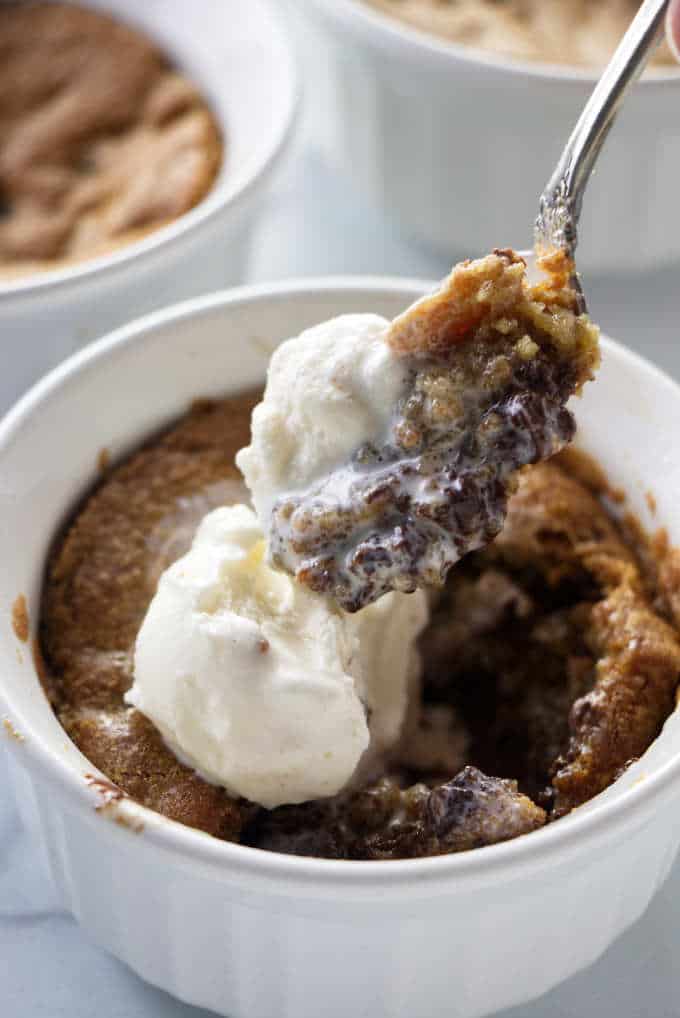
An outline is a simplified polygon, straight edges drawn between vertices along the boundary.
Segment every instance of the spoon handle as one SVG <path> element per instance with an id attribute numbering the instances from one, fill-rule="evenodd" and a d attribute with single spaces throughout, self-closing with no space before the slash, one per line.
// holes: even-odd
<path id="1" fill-rule="evenodd" d="M 629 87 L 640 75 L 659 40 L 662 25 L 670 0 L 645 0 L 602 75 L 582 112 L 539 202 L 539 212 L 535 226 L 535 241 L 537 249 L 563 248 L 573 260 L 578 238 L 577 229 L 585 189 L 597 158 Z"/>

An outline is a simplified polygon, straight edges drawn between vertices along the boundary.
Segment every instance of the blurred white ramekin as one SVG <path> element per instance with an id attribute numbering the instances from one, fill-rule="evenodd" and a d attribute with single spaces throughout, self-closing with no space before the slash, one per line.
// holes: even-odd
<path id="1" fill-rule="evenodd" d="M 278 16 L 264 0 L 143 0 L 83 0 L 91 7 L 104 10 L 139 27 L 162 46 L 202 90 L 220 123 L 225 141 L 224 163 L 215 184 L 202 202 L 172 223 L 107 255 L 60 269 L 0 283 L 0 339 L 3 369 L 0 373 L 0 412 L 4 411 L 40 375 L 91 340 L 138 315 L 168 303 L 241 281 L 247 266 L 251 237 L 267 184 L 291 133 L 298 101 L 298 85 L 291 48 Z"/>
<path id="2" fill-rule="evenodd" d="M 286 0 L 298 23 L 307 77 L 315 83 L 308 95 L 316 139 L 330 162 L 355 180 L 374 202 L 386 208 L 412 236 L 451 259 L 477 255 L 498 246 L 529 247 L 539 195 L 596 80 L 594 73 L 571 67 L 520 63 L 435 38 L 378 12 L 360 0 Z M 602 155 L 584 206 L 580 268 L 598 274 L 647 270 L 680 259 L 680 204 L 676 198 L 680 169 L 680 69 L 654 70 L 631 93 Z"/>
<path id="3" fill-rule="evenodd" d="M 138 321 L 71 358 L 30 391 L 0 425 L 0 718 L 20 808 L 35 838 L 42 841 L 62 901 L 95 939 L 146 979 L 187 1001 L 235 1018 L 414 1018 L 471 1018 L 534 998 L 592 961 L 641 914 L 670 869 L 680 843 L 680 716 L 676 711 L 651 749 L 604 794 L 548 828 L 514 841 L 453 856 L 411 861 L 355 863 L 289 857 L 224 843 L 125 801 L 111 803 L 87 781 L 95 770 L 64 734 L 44 697 L 29 648 L 11 630 L 11 606 L 20 593 L 26 596 L 32 640 L 38 631 L 41 581 L 49 544 L 79 497 L 96 478 L 98 451 L 106 446 L 115 458 L 186 408 L 194 398 L 241 389 L 262 382 L 269 354 L 279 340 L 340 312 L 369 310 L 393 316 L 423 290 L 416 282 L 346 279 L 248 288 L 193 300 Z M 601 374 L 577 406 L 582 446 L 597 456 L 643 520 L 650 522 L 645 493 L 653 490 L 658 506 L 656 521 L 680 542 L 680 459 L 675 438 L 680 431 L 680 389 L 659 371 L 612 341 L 606 341 Z"/>

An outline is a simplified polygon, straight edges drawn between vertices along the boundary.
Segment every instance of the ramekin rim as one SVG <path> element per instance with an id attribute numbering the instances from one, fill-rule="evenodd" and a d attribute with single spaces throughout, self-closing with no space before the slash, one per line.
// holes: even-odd
<path id="1" fill-rule="evenodd" d="M 597 836 L 608 837 L 630 823 L 680 775 L 680 753 L 612 800 L 600 803 L 592 799 L 586 812 L 579 808 L 557 823 L 517 839 L 463 853 L 412 860 L 354 861 L 296 857 L 226 842 L 167 818 L 125 797 L 115 806 L 119 816 L 144 824 L 143 834 L 160 850 L 187 861 L 200 860 L 201 864 L 273 880 L 289 879 L 301 884 L 384 885 L 403 884 L 407 879 L 421 884 L 482 876 L 543 863 L 549 855 L 570 849 L 585 850 Z M 409 298 L 431 289 L 432 281 L 409 278 L 372 276 L 330 276 L 291 279 L 243 286 L 193 298 L 153 312 L 119 328 L 64 361 L 30 389 L 0 421 L 0 454 L 26 419 L 65 382 L 171 322 L 185 321 L 220 308 L 243 306 L 283 296 L 297 300 L 309 295 L 350 291 L 377 293 L 402 293 Z M 28 755 L 45 781 L 59 784 L 61 792 L 79 807 L 92 812 L 93 792 L 86 778 L 86 772 L 45 745 L 22 710 L 13 706 L 7 692 L 0 687 L 0 706 L 22 739 L 14 745 L 23 757 Z M 625 359 L 639 370 L 655 375 L 658 383 L 680 397 L 680 386 L 658 367 L 616 341 L 603 336 L 604 353 Z M 106 777 L 87 761 L 87 774 Z"/>
<path id="2" fill-rule="evenodd" d="M 397 50 L 409 48 L 420 51 L 423 55 L 443 61 L 455 58 L 458 62 L 485 68 L 516 77 L 526 77 L 563 83 L 567 85 L 595 85 L 599 77 L 597 70 L 566 64 L 556 64 L 539 61 L 525 61 L 496 55 L 482 49 L 453 42 L 418 28 L 371 7 L 363 0 L 309 0 L 335 20 L 348 24 L 357 19 L 367 31 L 373 32 L 376 41 L 393 47 Z M 680 68 L 667 70 L 654 69 L 637 84 L 646 89 L 655 86 L 664 86 L 675 82 L 680 83 Z"/>
<path id="3" fill-rule="evenodd" d="M 254 189 L 269 176 L 282 156 L 293 133 L 301 102 L 302 82 L 289 32 L 279 12 L 265 0 L 259 0 L 260 25 L 266 27 L 273 44 L 272 49 L 280 58 L 279 65 L 285 74 L 286 88 L 281 107 L 281 117 L 272 128 L 269 142 L 256 159 L 247 161 L 231 185 L 225 186 L 222 192 L 214 186 L 196 205 L 175 219 L 140 238 L 101 255 L 56 268 L 0 281 L 0 305 L 13 299 L 29 299 L 33 296 L 77 286 L 82 282 L 107 273 L 122 271 L 132 262 L 145 261 L 161 249 L 207 225 L 217 216 L 236 208 L 246 200 Z M 215 109 L 210 107 L 222 130 L 228 136 L 228 125 Z"/>

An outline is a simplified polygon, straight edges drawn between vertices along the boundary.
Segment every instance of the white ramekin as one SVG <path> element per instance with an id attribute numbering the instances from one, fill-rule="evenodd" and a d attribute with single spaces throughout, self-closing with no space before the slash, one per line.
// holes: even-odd
<path id="1" fill-rule="evenodd" d="M 0 339 L 3 369 L 0 375 L 0 413 L 4 411 L 36 378 L 89 341 L 138 315 L 171 302 L 242 281 L 246 267 L 252 233 L 266 186 L 291 133 L 298 99 L 297 77 L 291 48 L 277 13 L 263 0 L 143 0 L 84 0 L 89 5 L 135 24 L 157 41 L 198 84 L 210 102 L 223 131 L 226 146 L 223 167 L 213 188 L 199 205 L 169 225 L 107 255 L 58 270 L 0 283 Z"/>
<path id="2" fill-rule="evenodd" d="M 301 26 L 301 51 L 314 86 L 309 93 L 316 139 L 329 161 L 356 181 L 372 199 L 392 213 L 412 236 L 451 259 L 474 256 L 498 246 L 529 247 L 539 195 L 596 80 L 592 73 L 572 68 L 514 62 L 426 35 L 370 8 L 361 0 L 286 0 Z M 680 258 L 680 206 L 676 195 L 680 169 L 680 70 L 655 71 L 633 90 L 603 153 L 585 202 L 579 260 L 584 271 L 600 273 L 651 269 Z"/>
<path id="3" fill-rule="evenodd" d="M 118 456 L 186 408 L 193 399 L 261 383 L 270 352 L 279 340 L 335 313 L 368 309 L 392 316 L 423 290 L 417 282 L 351 279 L 271 285 L 200 298 L 146 317 L 75 355 L 31 390 L 0 424 L 0 711 L 20 808 L 35 837 L 42 841 L 62 901 L 96 940 L 146 979 L 179 997 L 233 1018 L 413 1018 L 470 1018 L 530 1000 L 594 960 L 645 908 L 668 872 L 680 843 L 680 715 L 674 714 L 651 749 L 610 789 L 557 824 L 515 841 L 454 856 L 412 861 L 356 863 L 286 857 L 221 842 L 91 787 L 94 769 L 66 737 L 42 693 L 29 647 L 12 632 L 11 606 L 20 593 L 26 596 L 32 640 L 37 632 L 41 581 L 49 544 L 75 502 L 95 477 L 101 447 Z M 598 457 L 644 521 L 651 523 L 645 493 L 653 490 L 658 506 L 655 521 L 680 542 L 679 388 L 659 371 L 612 341 L 606 341 L 602 373 L 577 406 L 582 446 Z"/>

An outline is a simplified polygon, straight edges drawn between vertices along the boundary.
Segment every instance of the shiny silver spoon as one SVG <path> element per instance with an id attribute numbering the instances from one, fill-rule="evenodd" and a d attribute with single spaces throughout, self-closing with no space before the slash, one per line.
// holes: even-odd
<path id="1" fill-rule="evenodd" d="M 571 135 L 539 202 L 539 212 L 535 225 L 535 245 L 537 252 L 563 249 L 573 263 L 578 239 L 577 229 L 585 190 L 600 151 L 631 84 L 639 77 L 660 40 L 663 23 L 670 0 L 644 0 L 639 10 L 592 93 Z M 580 298 L 581 310 L 586 311 L 586 303 L 578 276 L 575 272 L 572 283 Z"/>

